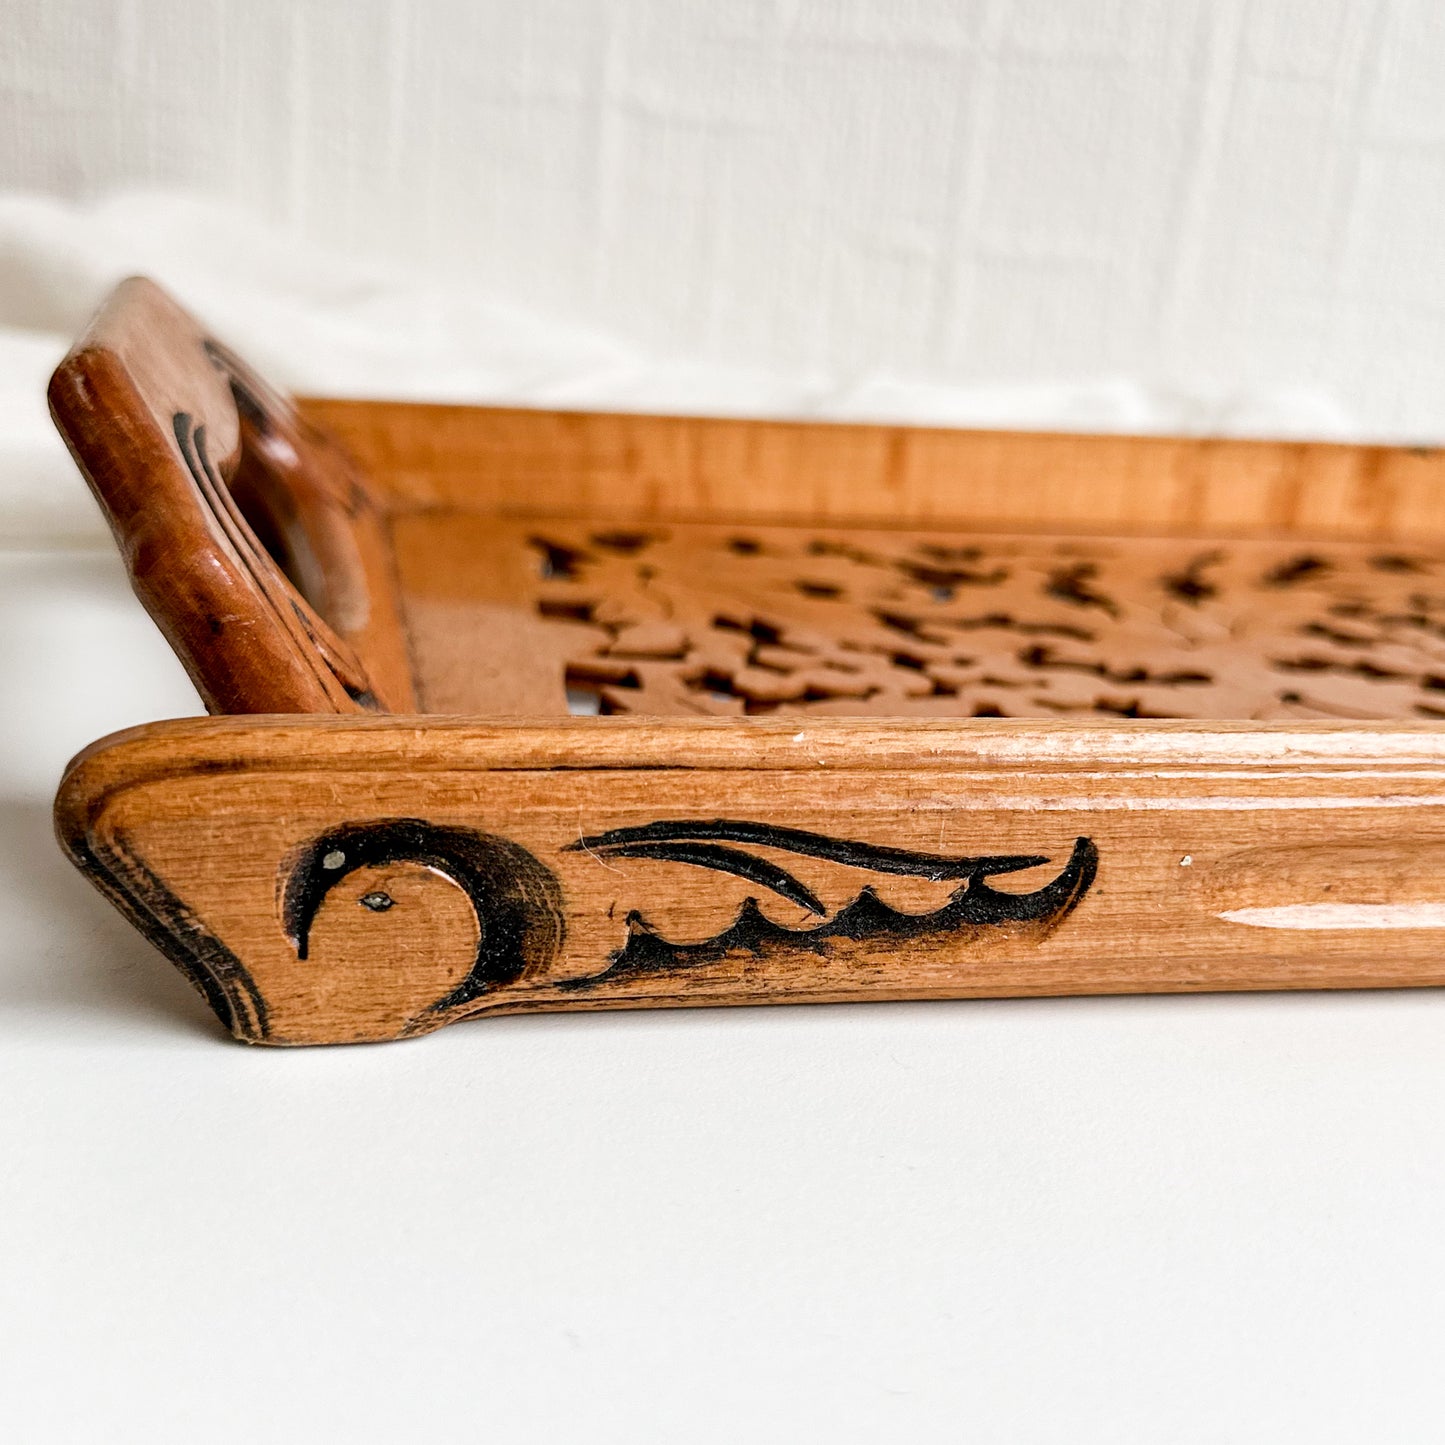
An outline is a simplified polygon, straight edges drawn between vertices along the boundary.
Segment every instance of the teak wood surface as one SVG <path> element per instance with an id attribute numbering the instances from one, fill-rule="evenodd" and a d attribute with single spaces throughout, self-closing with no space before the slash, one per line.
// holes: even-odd
<path id="1" fill-rule="evenodd" d="M 1444 902 L 1445 567 L 1445 458 L 1423 449 L 1010 434 L 286 399 L 148 282 L 121 287 L 51 382 L 55 418 L 113 526 L 140 595 L 216 713 L 252 714 L 154 724 L 93 746 L 70 767 L 56 803 L 58 835 L 73 860 L 192 980 L 239 1039 L 280 1044 L 386 1040 L 488 1012 L 721 1003 L 1439 984 Z"/>

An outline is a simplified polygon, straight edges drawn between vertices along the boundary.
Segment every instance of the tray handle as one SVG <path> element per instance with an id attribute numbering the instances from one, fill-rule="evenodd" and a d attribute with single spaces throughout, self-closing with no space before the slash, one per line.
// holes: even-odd
<path id="1" fill-rule="evenodd" d="M 354 461 L 150 280 L 132 277 L 117 288 L 52 376 L 48 397 L 55 422 L 108 519 L 138 596 L 183 663 L 211 713 L 415 711 L 416 703 L 382 518 Z"/>

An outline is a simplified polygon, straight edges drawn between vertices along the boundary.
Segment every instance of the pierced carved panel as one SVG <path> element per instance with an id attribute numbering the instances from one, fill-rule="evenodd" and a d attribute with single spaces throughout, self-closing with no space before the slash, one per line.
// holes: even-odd
<path id="1" fill-rule="evenodd" d="M 1244 720 L 1445 719 L 1445 554 L 1366 545 L 1060 537 L 874 530 L 672 525 L 627 529 L 560 520 L 485 523 L 489 575 L 508 578 L 508 602 L 536 668 L 563 667 L 572 711 L 648 715 L 800 714 L 1052 718 L 1089 716 Z"/>

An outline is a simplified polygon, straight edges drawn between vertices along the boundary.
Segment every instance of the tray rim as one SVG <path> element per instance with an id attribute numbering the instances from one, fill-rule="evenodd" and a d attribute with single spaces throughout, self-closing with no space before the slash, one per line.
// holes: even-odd
<path id="1" fill-rule="evenodd" d="M 1417 444 L 976 428 L 909 423 L 759 418 L 298 395 L 293 399 L 302 417 L 337 437 L 361 466 L 381 503 L 390 508 L 443 507 L 532 515 L 542 512 L 639 519 L 845 526 L 977 525 L 991 530 L 1161 537 L 1260 538 L 1377 542 L 1445 540 L 1445 447 Z"/>

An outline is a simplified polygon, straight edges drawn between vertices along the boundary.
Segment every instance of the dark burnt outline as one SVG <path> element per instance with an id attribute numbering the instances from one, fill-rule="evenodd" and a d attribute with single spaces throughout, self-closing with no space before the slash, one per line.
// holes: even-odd
<path id="1" fill-rule="evenodd" d="M 471 901 L 480 927 L 476 959 L 462 983 L 423 1012 L 434 1013 L 462 1006 L 547 966 L 561 949 L 565 934 L 562 892 L 555 875 L 527 850 L 504 838 L 465 827 L 437 825 L 416 817 L 340 825 L 306 844 L 288 859 L 280 903 L 283 928 L 302 962 L 307 959 L 310 928 L 323 900 L 335 885 L 361 867 L 410 862 L 433 868 L 461 887 Z M 326 867 L 327 856 L 340 852 L 344 861 L 336 867 Z"/>
<path id="2" fill-rule="evenodd" d="M 620 828 L 578 839 L 562 850 L 627 857 L 635 847 L 683 841 L 731 843 L 770 848 L 872 871 L 944 881 L 986 874 L 1000 874 L 1038 866 L 1049 861 L 1046 855 L 953 856 L 868 844 L 809 831 L 747 820 L 721 819 L 662 820 L 640 826 Z"/>
<path id="3" fill-rule="evenodd" d="M 1038 942 L 1052 933 L 1085 896 L 1098 873 L 1098 851 L 1090 837 L 1077 837 L 1063 870 L 1047 885 L 1024 895 L 989 888 L 987 878 L 1049 862 L 1042 854 L 953 857 L 859 843 L 800 830 L 740 820 L 719 819 L 660 822 L 581 838 L 563 851 L 585 851 L 599 858 L 636 857 L 698 863 L 685 853 L 717 840 L 775 848 L 871 871 L 936 880 L 961 879 L 945 905 L 925 914 L 908 913 L 883 902 L 870 884 L 831 918 L 811 927 L 791 928 L 765 917 L 755 897 L 747 898 L 732 923 L 718 934 L 693 944 L 667 940 L 637 909 L 626 914 L 626 940 L 602 974 L 559 982 L 560 989 L 574 991 L 628 978 L 696 968 L 738 953 L 761 957 L 780 952 L 808 952 L 823 956 L 839 940 L 904 942 L 981 935 L 993 929 L 1030 929 Z M 725 869 L 755 882 L 762 879 L 715 855 L 736 850 L 717 849 L 700 866 Z M 801 890 L 804 886 L 785 872 L 783 876 Z"/>

